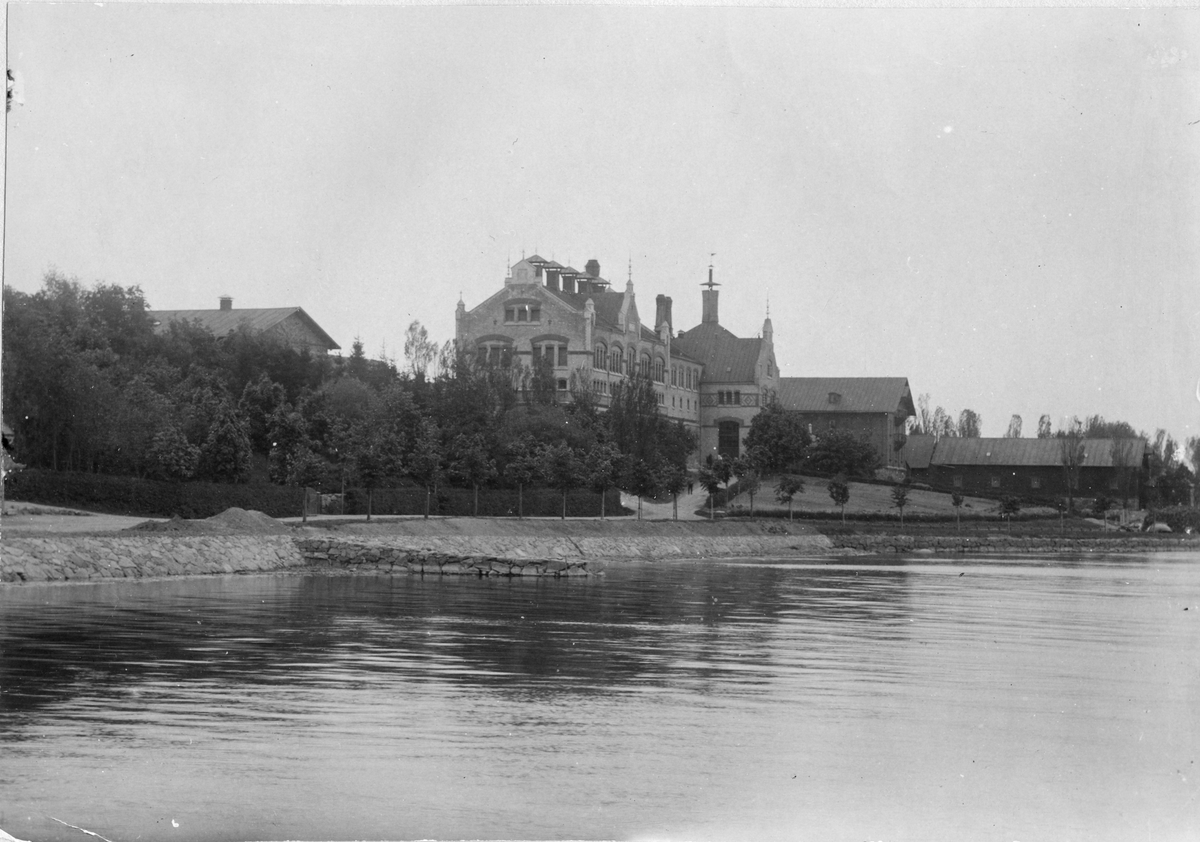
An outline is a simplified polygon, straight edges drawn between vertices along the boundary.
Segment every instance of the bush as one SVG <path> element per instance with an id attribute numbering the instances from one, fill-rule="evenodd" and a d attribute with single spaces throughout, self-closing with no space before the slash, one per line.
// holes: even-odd
<path id="1" fill-rule="evenodd" d="M 1194 532 L 1200 532 L 1200 508 L 1193 508 L 1186 506 L 1172 506 L 1151 510 L 1150 515 L 1154 521 L 1167 524 L 1175 532 L 1182 532 L 1190 526 Z"/>

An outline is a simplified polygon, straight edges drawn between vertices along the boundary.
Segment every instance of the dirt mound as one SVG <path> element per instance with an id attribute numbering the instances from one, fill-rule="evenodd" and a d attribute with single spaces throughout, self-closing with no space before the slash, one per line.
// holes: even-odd
<path id="1" fill-rule="evenodd" d="M 129 531 L 193 534 L 205 534 L 235 532 L 247 532 L 261 534 L 285 534 L 291 531 L 290 527 L 261 512 L 233 507 L 206 519 L 191 520 L 175 517 L 168 521 L 147 521 L 129 528 Z"/>

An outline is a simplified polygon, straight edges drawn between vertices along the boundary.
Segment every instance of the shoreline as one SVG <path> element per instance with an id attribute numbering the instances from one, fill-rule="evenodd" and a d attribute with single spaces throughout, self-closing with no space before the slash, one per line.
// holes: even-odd
<path id="1" fill-rule="evenodd" d="M 992 533 L 961 535 L 938 533 L 912 534 L 872 531 L 824 534 L 808 523 L 772 520 L 655 521 L 579 519 L 393 518 L 365 522 L 341 518 L 304 524 L 275 521 L 260 514 L 231 510 L 233 520 L 163 522 L 73 514 L 73 531 L 46 529 L 12 528 L 11 517 L 5 517 L 0 583 L 9 584 L 314 571 L 409 575 L 526 576 L 588 576 L 622 560 L 776 558 L 844 558 L 851 556 L 1071 555 L 1176 552 L 1200 552 L 1200 541 L 1194 536 L 1154 536 L 1126 533 L 1092 537 Z M 128 529 L 129 520 L 140 524 L 139 530 Z"/>

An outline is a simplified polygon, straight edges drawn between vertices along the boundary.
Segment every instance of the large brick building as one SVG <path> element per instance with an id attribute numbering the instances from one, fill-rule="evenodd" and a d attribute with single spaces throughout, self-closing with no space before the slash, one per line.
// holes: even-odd
<path id="1" fill-rule="evenodd" d="M 740 338 L 719 323 L 719 293 L 711 265 L 702 290 L 701 324 L 678 331 L 672 317 L 672 299 L 658 294 L 652 322 L 642 321 L 631 276 L 619 292 L 601 275 L 599 262 L 589 259 L 583 271 L 534 255 L 512 265 L 501 289 L 471 310 L 460 300 L 456 315 L 457 347 L 474 355 L 478 362 L 512 368 L 516 387 L 529 380 L 521 375 L 548 358 L 560 399 L 567 400 L 572 389 L 588 388 L 603 408 L 631 374 L 647 371 L 653 380 L 661 413 L 697 432 L 700 455 L 741 455 L 752 418 L 771 400 L 778 398 L 786 408 L 802 413 L 817 436 L 834 426 L 866 437 L 878 449 L 882 465 L 898 465 L 905 420 L 914 413 L 911 393 L 905 378 L 781 378 L 774 352 L 772 323 L 768 314 L 758 338 Z"/>
<path id="2" fill-rule="evenodd" d="M 469 311 L 461 300 L 456 313 L 457 347 L 473 354 L 479 362 L 510 367 L 516 372 L 532 369 L 537 358 L 549 358 L 558 392 L 565 401 L 571 389 L 590 389 L 602 408 L 610 404 L 614 393 L 632 374 L 648 373 L 653 381 L 661 413 L 698 433 L 700 454 L 740 454 L 751 419 L 778 384 L 770 318 L 765 321 L 761 338 L 740 339 L 718 323 L 718 294 L 711 270 L 702 294 L 703 318 L 700 325 L 675 334 L 671 298 L 658 294 L 652 322 L 645 322 L 638 307 L 631 277 L 619 292 L 601 275 L 599 262 L 591 259 L 581 271 L 535 255 L 513 264 L 499 291 Z"/>

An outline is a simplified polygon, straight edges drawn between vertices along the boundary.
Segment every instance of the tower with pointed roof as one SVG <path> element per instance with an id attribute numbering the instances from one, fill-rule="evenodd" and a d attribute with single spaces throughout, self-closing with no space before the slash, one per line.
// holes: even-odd
<path id="1" fill-rule="evenodd" d="M 702 319 L 700 324 L 679 334 L 673 348 L 704 365 L 699 400 L 699 452 L 701 457 L 716 456 L 736 457 L 743 454 L 750 422 L 778 389 L 779 375 L 774 353 L 773 336 L 769 315 L 765 322 L 762 336 L 757 338 L 739 338 L 719 323 L 719 283 L 714 280 L 714 268 L 710 263 L 707 282 L 702 283 Z"/>

